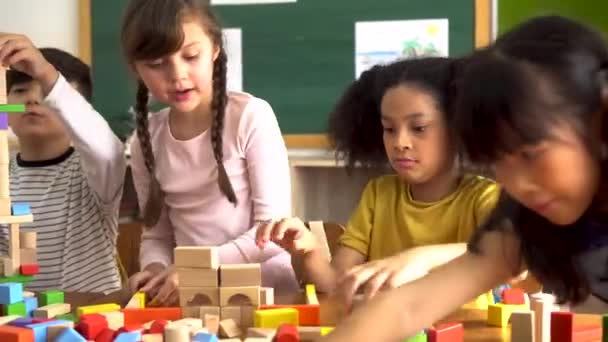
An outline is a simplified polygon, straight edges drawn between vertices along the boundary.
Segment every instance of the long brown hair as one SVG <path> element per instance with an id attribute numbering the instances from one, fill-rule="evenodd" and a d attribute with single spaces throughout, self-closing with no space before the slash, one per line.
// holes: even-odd
<path id="1" fill-rule="evenodd" d="M 131 0 L 124 16 L 121 34 L 122 49 L 128 63 L 132 65 L 135 61 L 157 59 L 177 51 L 181 48 L 184 38 L 182 23 L 188 20 L 197 19 L 220 52 L 214 63 L 212 84 L 213 92 L 211 106 L 213 118 L 211 129 L 211 142 L 218 169 L 218 184 L 222 192 L 232 204 L 237 205 L 237 199 L 233 188 L 223 164 L 223 133 L 224 119 L 227 100 L 226 82 L 227 60 L 223 45 L 221 26 L 219 21 L 210 8 L 209 1 L 201 0 Z M 159 219 L 164 198 L 161 187 L 155 176 L 155 159 L 151 145 L 148 127 L 148 89 L 143 82 L 139 80 L 135 107 L 136 117 L 136 129 L 146 167 L 151 178 L 149 195 L 144 208 L 144 224 L 148 227 L 155 225 Z"/>

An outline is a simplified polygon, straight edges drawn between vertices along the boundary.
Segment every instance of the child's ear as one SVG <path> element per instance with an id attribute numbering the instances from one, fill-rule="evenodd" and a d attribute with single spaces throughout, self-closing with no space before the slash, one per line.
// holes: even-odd
<path id="1" fill-rule="evenodd" d="M 214 45 L 213 58 L 214 63 L 218 57 L 220 53 L 221 49 L 218 45 Z"/>

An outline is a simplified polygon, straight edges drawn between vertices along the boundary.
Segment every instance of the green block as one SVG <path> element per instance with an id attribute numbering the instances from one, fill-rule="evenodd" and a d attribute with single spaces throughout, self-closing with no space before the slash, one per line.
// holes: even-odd
<path id="1" fill-rule="evenodd" d="M 39 306 L 45 306 L 53 304 L 62 303 L 64 303 L 64 293 L 63 291 L 55 290 L 48 290 L 40 293 L 39 298 Z"/>
<path id="2" fill-rule="evenodd" d="M 0 284 L 5 283 L 21 283 L 25 285 L 33 280 L 33 276 L 28 276 L 19 274 L 17 275 L 6 277 L 0 277 Z"/>
<path id="3" fill-rule="evenodd" d="M 68 320 L 74 322 L 76 322 L 76 318 L 75 317 L 72 313 L 68 313 L 68 314 L 59 315 L 55 317 L 56 319 L 61 320 Z"/>
<path id="4" fill-rule="evenodd" d="M 21 113 L 25 112 L 25 105 L 23 104 L 0 104 L 0 112 L 3 113 Z"/>
<path id="5" fill-rule="evenodd" d="M 26 315 L 26 305 L 24 301 L 20 301 L 22 302 L 13 303 L 15 304 L 2 305 L 2 309 L 3 315 L 7 316 L 10 315 L 15 315 L 23 317 L 27 316 Z"/>
<path id="6" fill-rule="evenodd" d="M 423 331 L 414 336 L 405 340 L 405 342 L 427 342 L 427 336 L 425 332 Z"/>
<path id="7" fill-rule="evenodd" d="M 608 342 L 608 314 L 604 314 L 606 315 L 603 315 L 602 324 L 602 342 Z"/>

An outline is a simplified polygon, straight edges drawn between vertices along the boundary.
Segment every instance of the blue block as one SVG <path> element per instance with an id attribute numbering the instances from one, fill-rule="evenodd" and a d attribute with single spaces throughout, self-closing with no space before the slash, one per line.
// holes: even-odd
<path id="1" fill-rule="evenodd" d="M 23 301 L 23 285 L 20 283 L 7 283 L 3 284 L 0 284 L 0 304 L 13 304 L 18 302 Z"/>
<path id="2" fill-rule="evenodd" d="M 25 327 L 28 325 L 32 324 L 33 322 L 31 318 L 21 317 L 20 317 L 8 323 L 8 325 L 14 326 L 17 327 Z"/>
<path id="3" fill-rule="evenodd" d="M 32 314 L 34 310 L 38 308 L 38 301 L 36 297 L 24 297 L 24 301 L 26 306 L 26 314 L 28 317 L 32 317 Z"/>
<path id="4" fill-rule="evenodd" d="M 193 337 L 192 341 L 195 342 L 218 342 L 218 339 L 216 335 L 206 333 L 200 332 L 202 333 L 198 333 Z"/>
<path id="5" fill-rule="evenodd" d="M 26 326 L 34 331 L 34 342 L 47 342 L 47 327 L 51 326 L 63 324 L 69 324 L 71 321 L 63 320 L 54 320 L 38 323 L 30 324 Z M 55 340 L 58 341 L 75 341 L 73 342 L 82 341 L 86 341 L 85 339 L 79 340 L 73 340 L 66 339 L 62 340 Z M 70 336 L 72 335 L 67 335 Z"/>
<path id="6" fill-rule="evenodd" d="M 137 331 L 139 332 L 124 332 L 119 334 L 114 340 L 114 342 L 137 342 L 142 340 L 142 336 L 141 332 Z"/>
<path id="7" fill-rule="evenodd" d="M 72 328 L 67 328 L 62 330 L 60 334 L 56 337 L 54 341 L 57 342 L 84 342 L 88 341 L 75 330 Z"/>
<path id="8" fill-rule="evenodd" d="M 30 208 L 29 204 L 25 203 L 13 203 L 12 206 L 12 215 L 15 216 L 22 216 L 31 214 Z"/>

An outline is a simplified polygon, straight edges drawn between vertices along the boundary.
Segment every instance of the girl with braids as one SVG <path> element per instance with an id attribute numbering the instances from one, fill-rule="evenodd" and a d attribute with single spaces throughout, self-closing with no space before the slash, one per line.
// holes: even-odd
<path id="1" fill-rule="evenodd" d="M 477 230 L 470 242 L 468 252 L 425 277 L 377 297 L 342 323 L 326 341 L 402 340 L 450 313 L 465 301 L 495 285 L 524 268 L 529 269 L 544 286 L 544 290 L 553 292 L 560 302 L 567 302 L 577 311 L 605 313 L 608 305 L 608 232 L 606 154 L 608 134 L 606 116 L 608 112 L 608 47 L 601 34 L 569 19 L 551 16 L 531 19 L 498 39 L 492 46 L 476 55 L 464 74 L 456 124 L 471 160 L 491 165 L 504 191 L 495 209 L 486 223 Z M 373 326 L 373 335 L 368 333 Z"/>
<path id="2" fill-rule="evenodd" d="M 132 173 L 144 219 L 140 259 L 142 271 L 131 277 L 130 289 L 147 292 L 153 305 L 173 305 L 177 300 L 178 278 L 172 264 L 174 246 L 218 246 L 221 263 L 261 263 L 263 285 L 273 287 L 279 291 L 297 289 L 297 285 L 288 253 L 276 245 L 261 251 L 255 245 L 255 228 L 259 222 L 289 214 L 291 209 L 289 169 L 286 149 L 275 115 L 267 102 L 246 93 L 226 92 L 226 54 L 223 47 L 222 31 L 207 0 L 132 0 L 128 6 L 122 28 L 122 45 L 126 58 L 139 80 L 135 110 L 137 129 L 132 148 Z M 157 113 L 148 114 L 148 92 L 169 107 Z"/>
<path id="3" fill-rule="evenodd" d="M 465 252 L 467 241 L 475 227 L 482 223 L 493 207 L 498 196 L 496 183 L 482 177 L 463 173 L 457 162 L 457 151 L 450 127 L 453 116 L 454 82 L 462 61 L 443 57 L 401 61 L 385 66 L 376 66 L 365 72 L 345 92 L 331 115 L 329 133 L 338 152 L 351 168 L 358 163 L 365 165 L 384 165 L 389 162 L 396 174 L 373 179 L 365 188 L 358 207 L 352 216 L 340 241 L 341 246 L 332 258 L 331 265 L 323 259 L 315 240 L 299 219 L 293 218 L 261 226 L 257 233 L 258 243 L 262 246 L 269 241 L 278 243 L 300 258 L 307 272 L 305 281 L 314 282 L 321 291 L 339 289 L 351 296 L 362 286 L 367 298 L 372 297 L 380 288 L 398 286 Z"/>

